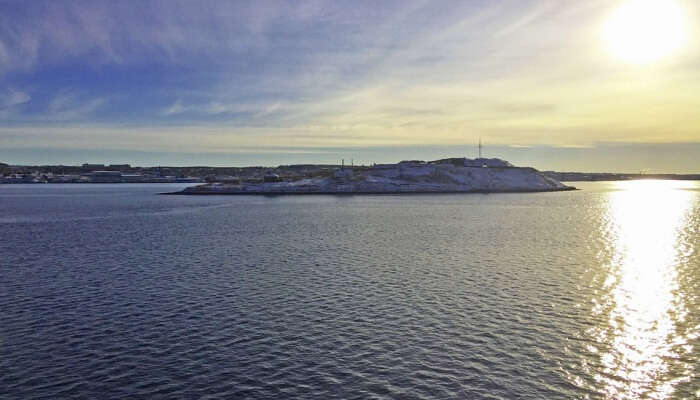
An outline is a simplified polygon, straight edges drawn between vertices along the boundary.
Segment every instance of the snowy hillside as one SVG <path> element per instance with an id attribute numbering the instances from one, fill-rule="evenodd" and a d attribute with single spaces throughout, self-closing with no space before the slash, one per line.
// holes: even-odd
<path id="1" fill-rule="evenodd" d="M 495 159 L 448 159 L 429 163 L 415 161 L 378 165 L 367 168 L 338 168 L 331 177 L 320 177 L 289 181 L 229 184 L 231 183 L 215 183 L 188 188 L 182 193 L 193 194 L 228 193 L 232 194 L 307 193 L 415 193 L 438 192 L 516 192 L 569 190 L 574 189 L 546 176 L 534 169 L 514 167 L 506 161 Z"/>

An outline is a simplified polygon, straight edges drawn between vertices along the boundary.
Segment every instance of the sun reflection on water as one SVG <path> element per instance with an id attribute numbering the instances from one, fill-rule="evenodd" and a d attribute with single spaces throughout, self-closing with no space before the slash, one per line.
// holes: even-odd
<path id="1" fill-rule="evenodd" d="M 689 223 L 695 194 L 687 189 L 683 182 L 663 181 L 618 182 L 616 190 L 608 194 L 606 236 L 612 251 L 612 258 L 601 296 L 593 309 L 594 313 L 609 313 L 604 327 L 596 327 L 590 332 L 599 344 L 601 369 L 594 377 L 605 397 L 613 399 L 652 398 L 668 398 L 680 381 L 687 380 L 691 371 L 675 378 L 659 379 L 669 376 L 669 361 L 681 356 L 680 352 L 690 351 L 688 340 L 676 327 L 687 317 L 688 309 L 685 300 L 679 293 L 678 273 L 679 257 L 682 253 L 682 233 Z"/>

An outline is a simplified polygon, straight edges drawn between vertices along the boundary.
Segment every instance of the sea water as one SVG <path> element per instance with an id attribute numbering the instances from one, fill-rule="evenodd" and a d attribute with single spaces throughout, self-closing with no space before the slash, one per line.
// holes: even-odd
<path id="1" fill-rule="evenodd" d="M 369 196 L 160 196 L 156 193 L 181 189 L 172 185 L 0 185 L 0 399 L 114 398 L 372 398 L 569 399 L 697 398 L 700 394 L 700 182 L 634 181 L 628 182 L 573 183 L 582 190 L 562 193 Z"/>

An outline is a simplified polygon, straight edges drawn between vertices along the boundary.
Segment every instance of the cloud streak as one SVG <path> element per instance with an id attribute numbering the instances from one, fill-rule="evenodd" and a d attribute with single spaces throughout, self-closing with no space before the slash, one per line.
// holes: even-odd
<path id="1" fill-rule="evenodd" d="M 23 104 L 31 100 L 31 96 L 25 92 L 9 89 L 4 93 L 0 93 L 0 109 L 5 109 L 13 107 L 18 105 Z"/>

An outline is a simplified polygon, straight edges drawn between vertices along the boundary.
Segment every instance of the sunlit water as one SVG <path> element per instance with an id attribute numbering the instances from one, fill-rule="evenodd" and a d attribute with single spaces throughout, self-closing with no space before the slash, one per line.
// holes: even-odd
<path id="1" fill-rule="evenodd" d="M 576 183 L 583 191 L 531 194 L 403 196 L 219 197 L 156 196 L 157 191 L 176 190 L 175 185 L 0 185 L 0 398 L 418 398 L 635 399 L 700 398 L 700 337 L 700 182 L 640 181 L 611 183 Z"/>

